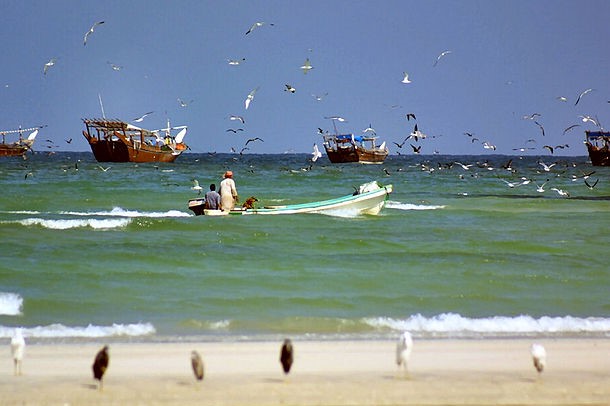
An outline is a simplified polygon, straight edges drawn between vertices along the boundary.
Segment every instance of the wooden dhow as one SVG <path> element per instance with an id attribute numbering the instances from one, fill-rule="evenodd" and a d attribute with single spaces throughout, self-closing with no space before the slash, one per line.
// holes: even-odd
<path id="1" fill-rule="evenodd" d="M 82 132 L 88 142 L 95 157 L 98 162 L 135 162 L 139 163 L 152 162 L 172 162 L 189 147 L 183 142 L 187 130 L 187 126 L 170 127 L 169 122 L 167 128 L 156 130 L 149 130 L 141 128 L 117 119 L 82 119 L 87 129 Z M 171 130 L 180 130 L 175 136 L 171 135 Z"/>
<path id="2" fill-rule="evenodd" d="M 0 141 L 0 157 L 17 156 L 24 156 L 29 151 L 31 151 L 37 135 L 40 128 L 45 126 L 40 126 L 36 127 L 21 129 L 0 131 L 1 140 Z M 12 135 L 14 134 L 18 134 L 18 139 L 12 142 L 7 139 L 7 135 Z M 23 138 L 23 132 L 31 131 L 27 138 Z"/>

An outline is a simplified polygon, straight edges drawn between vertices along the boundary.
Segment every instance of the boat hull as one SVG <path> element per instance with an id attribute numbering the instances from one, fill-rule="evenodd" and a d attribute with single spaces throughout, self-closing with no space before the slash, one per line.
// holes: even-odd
<path id="1" fill-rule="evenodd" d="M 89 142 L 90 146 L 95 158 L 99 162 L 133 162 L 137 163 L 154 162 L 173 162 L 181 154 L 175 154 L 171 151 L 163 151 L 157 148 L 134 148 L 125 144 L 120 140 L 116 141 L 106 140 L 96 140 L 93 142 Z"/>
<path id="2" fill-rule="evenodd" d="M 219 216 L 228 215 L 271 215 L 294 214 L 317 213 L 336 215 L 378 215 L 384 206 L 389 195 L 393 190 L 392 184 L 380 187 L 377 187 L 372 190 L 364 191 L 359 193 L 328 200 L 298 204 L 285 205 L 281 206 L 268 206 L 261 208 L 254 208 L 250 209 L 236 208 L 230 211 L 210 210 L 203 208 L 204 199 L 201 198 L 189 200 L 189 209 L 197 215 Z"/>
<path id="3" fill-rule="evenodd" d="M 0 156 L 8 157 L 13 156 L 23 156 L 30 148 L 26 146 L 22 145 L 6 144 L 0 144 Z"/>
<path id="4" fill-rule="evenodd" d="M 333 149 L 325 147 L 328 158 L 332 163 L 352 163 L 375 164 L 380 164 L 384 162 L 388 154 L 388 151 L 375 151 L 362 148 L 345 148 Z"/>

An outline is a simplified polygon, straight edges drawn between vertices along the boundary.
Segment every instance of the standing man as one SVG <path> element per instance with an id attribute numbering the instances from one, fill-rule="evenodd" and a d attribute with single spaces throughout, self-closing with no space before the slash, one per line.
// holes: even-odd
<path id="1" fill-rule="evenodd" d="M 233 209 L 236 203 L 239 199 L 237 192 L 235 183 L 233 179 L 233 174 L 231 170 L 226 171 L 220 184 L 221 207 L 223 211 L 229 211 Z"/>

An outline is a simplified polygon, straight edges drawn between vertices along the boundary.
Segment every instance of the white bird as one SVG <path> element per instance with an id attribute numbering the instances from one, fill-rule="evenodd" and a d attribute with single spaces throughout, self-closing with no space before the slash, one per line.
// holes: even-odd
<path id="1" fill-rule="evenodd" d="M 328 116 L 323 118 L 337 121 L 342 122 L 346 122 L 347 120 L 342 117 L 338 116 Z"/>
<path id="2" fill-rule="evenodd" d="M 25 348 L 26 344 L 20 328 L 16 328 L 13 336 L 11 339 L 11 351 L 14 363 L 14 375 L 22 375 L 22 361 L 24 356 Z"/>
<path id="3" fill-rule="evenodd" d="M 594 124 L 595 126 L 599 126 L 598 122 L 594 119 L 591 117 L 587 115 L 588 116 L 584 116 L 580 115 L 582 116 L 578 116 L 583 119 L 581 120 L 584 122 L 590 122 Z"/>
<path id="4" fill-rule="evenodd" d="M 239 121 L 243 124 L 245 123 L 245 119 L 242 116 L 232 115 L 228 117 L 230 118 L 229 119 L 233 121 Z"/>
<path id="5" fill-rule="evenodd" d="M 312 162 L 316 162 L 318 158 L 319 158 L 323 155 L 322 154 L 319 150 L 318 146 L 314 143 L 313 147 L 312 158 L 311 157 Z"/>
<path id="6" fill-rule="evenodd" d="M 259 22 L 255 22 L 248 30 L 245 34 L 246 35 L 250 33 L 255 29 L 264 25 L 265 25 L 265 22 L 261 22 L 263 21 Z M 271 23 L 268 25 L 272 26 L 275 24 Z"/>
<path id="7" fill-rule="evenodd" d="M 544 193 L 545 191 L 544 186 L 545 186 L 547 182 L 546 182 L 541 185 L 535 185 L 537 186 L 536 191 L 540 193 Z"/>
<path id="8" fill-rule="evenodd" d="M 410 79 L 409 78 L 409 74 L 407 72 L 403 72 L 403 78 L 401 82 L 406 84 L 411 83 Z"/>
<path id="9" fill-rule="evenodd" d="M 310 62 L 308 57 L 302 66 L 300 68 L 304 72 L 302 73 L 307 74 L 309 70 L 313 69 L 313 67 Z"/>
<path id="10" fill-rule="evenodd" d="M 531 353 L 533 361 L 534 366 L 539 373 L 541 373 L 546 365 L 546 356 L 547 356 L 545 348 L 540 344 L 534 343 L 531 347 Z"/>
<path id="11" fill-rule="evenodd" d="M 257 88 L 253 89 L 248 95 L 245 101 L 245 107 L 246 111 L 248 109 L 250 104 L 254 98 L 255 94 L 259 88 L 258 86 Z"/>
<path id="12" fill-rule="evenodd" d="M 179 98 L 177 100 L 181 107 L 186 107 L 191 103 L 195 100 L 191 100 L 187 102 Z"/>
<path id="13" fill-rule="evenodd" d="M 137 118 L 133 119 L 133 122 L 141 122 L 149 115 L 153 113 L 153 111 L 150 111 Z"/>
<path id="14" fill-rule="evenodd" d="M 435 67 L 442 57 L 443 57 L 448 54 L 452 52 L 453 51 L 447 50 L 445 51 L 443 51 L 437 58 L 433 66 Z"/>
<path id="15" fill-rule="evenodd" d="M 550 189 L 558 193 L 560 196 L 565 197 L 570 197 L 570 196 L 569 192 L 565 191 L 561 189 L 556 188 L 552 188 Z"/>
<path id="16" fill-rule="evenodd" d="M 462 169 L 467 170 L 468 170 L 474 165 L 472 164 L 467 164 L 469 165 L 463 164 L 462 163 L 455 161 L 457 162 L 453 162 L 456 164 L 462 167 Z"/>
<path id="17" fill-rule="evenodd" d="M 413 342 L 412 337 L 410 333 L 405 331 L 401 335 L 397 343 L 396 348 L 396 362 L 399 368 L 402 367 L 404 372 L 407 372 L 408 364 L 412 350 L 413 346 Z"/>
<path id="18" fill-rule="evenodd" d="M 52 66 L 54 66 L 57 60 L 57 58 L 51 58 L 48 62 L 44 64 L 43 73 L 45 76 L 47 72 Z"/>
<path id="19" fill-rule="evenodd" d="M 548 165 L 541 161 L 538 163 L 543 167 L 544 171 L 549 172 L 552 167 L 556 165 L 556 163 L 555 163 Z"/>
<path id="20" fill-rule="evenodd" d="M 287 91 L 291 93 L 295 93 L 296 91 L 296 89 L 292 86 L 289 84 L 285 84 L 286 89 L 283 90 L 286 91 Z"/>
<path id="21" fill-rule="evenodd" d="M 117 65 L 109 61 L 107 63 L 109 64 L 114 71 L 120 71 L 123 67 L 124 66 Z"/>
<path id="22" fill-rule="evenodd" d="M 241 62 L 245 61 L 245 58 L 240 59 L 242 60 L 235 59 L 231 59 L 227 60 L 229 65 L 236 66 L 241 64 Z"/>
<path id="23" fill-rule="evenodd" d="M 86 45 L 88 37 L 92 34 L 93 34 L 95 28 L 99 25 L 104 24 L 104 21 L 101 21 L 94 23 L 91 27 L 86 33 L 84 37 L 84 45 Z"/>
<path id="24" fill-rule="evenodd" d="M 582 97 L 592 91 L 594 90 L 591 88 L 584 90 L 578 97 L 574 105 L 577 105 Z"/>
<path id="25" fill-rule="evenodd" d="M 191 188 L 192 190 L 197 191 L 198 195 L 201 194 L 201 193 L 203 189 L 200 185 L 197 179 L 193 179 L 192 182 L 193 182 L 193 186 Z"/>
<path id="26" fill-rule="evenodd" d="M 376 132 L 372 127 L 370 123 L 369 126 L 362 131 L 364 133 L 369 133 L 369 132 L 373 134 L 374 135 L 376 135 Z"/>
<path id="27" fill-rule="evenodd" d="M 99 165 L 98 164 L 98 168 L 104 172 L 106 172 L 112 167 L 103 167 Z"/>

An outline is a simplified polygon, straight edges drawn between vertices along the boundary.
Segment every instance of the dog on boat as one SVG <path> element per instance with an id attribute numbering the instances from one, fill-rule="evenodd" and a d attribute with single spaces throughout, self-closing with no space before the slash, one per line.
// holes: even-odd
<path id="1" fill-rule="evenodd" d="M 258 200 L 256 197 L 252 196 L 246 200 L 242 206 L 242 208 L 247 209 L 253 209 L 254 207 L 254 203 L 259 201 Z"/>

